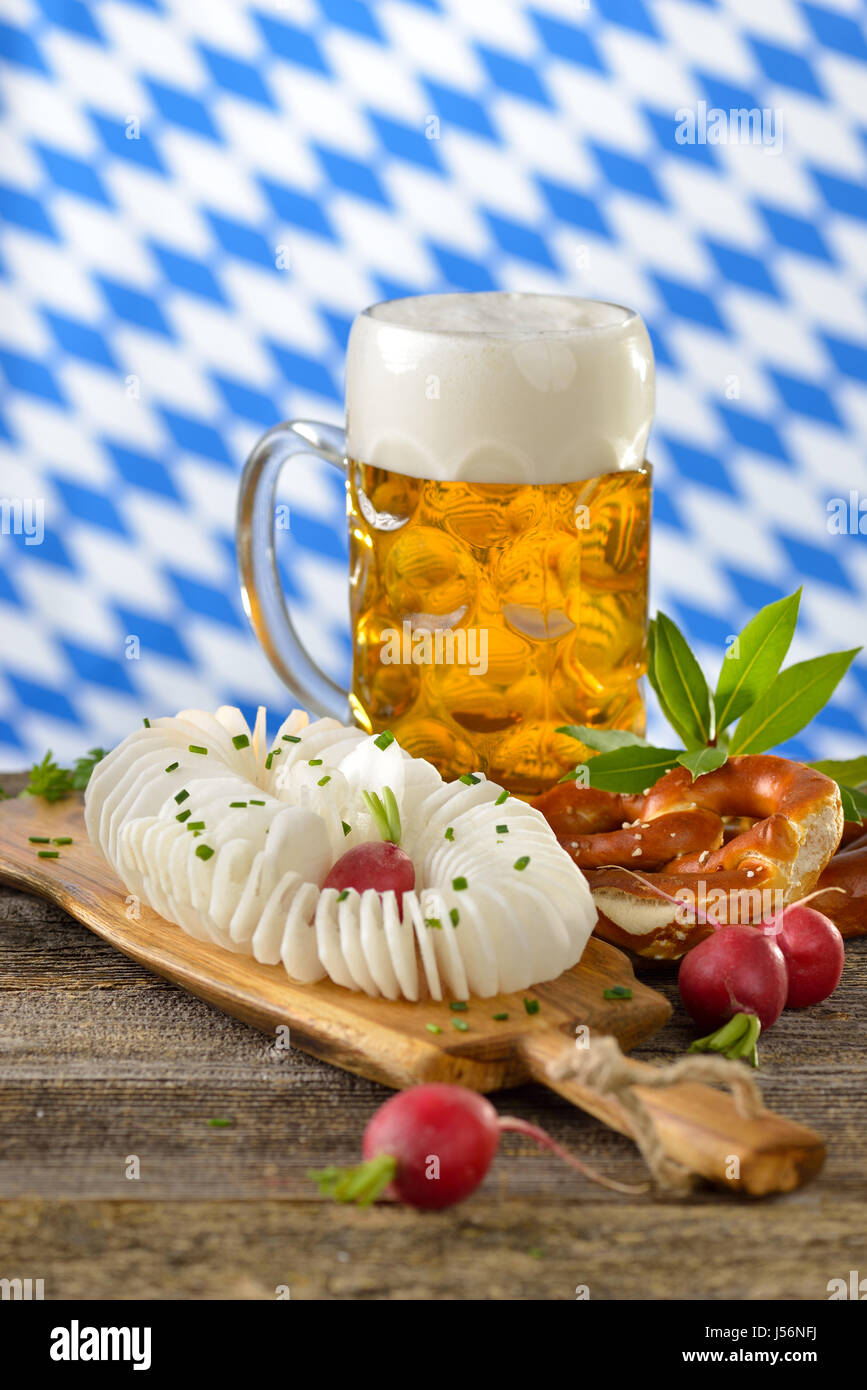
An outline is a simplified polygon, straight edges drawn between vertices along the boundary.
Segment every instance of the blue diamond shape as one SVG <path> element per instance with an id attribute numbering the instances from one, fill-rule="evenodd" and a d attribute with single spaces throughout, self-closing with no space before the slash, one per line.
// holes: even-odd
<path id="1" fill-rule="evenodd" d="M 654 275 L 654 279 L 670 312 L 682 318 L 708 326 L 721 333 L 727 331 L 712 299 L 707 295 L 693 286 L 684 284 L 660 275 Z"/>
<path id="2" fill-rule="evenodd" d="M 812 96 L 822 98 L 824 94 L 808 61 L 800 54 L 776 44 L 750 37 L 749 41 L 758 60 L 767 77 L 771 82 L 796 89 Z"/>
<path id="3" fill-rule="evenodd" d="M 390 206 L 388 199 L 374 171 L 367 165 L 339 152 L 314 143 L 314 148 L 324 166 L 326 174 L 331 184 L 340 189 L 382 206 Z"/>
<path id="4" fill-rule="evenodd" d="M 82 484 L 74 482 L 70 479 L 57 476 L 54 480 L 54 484 L 60 494 L 69 513 L 77 519 L 124 536 L 128 535 L 128 530 L 109 497 Z"/>
<path id="5" fill-rule="evenodd" d="M 191 293 L 215 303 L 226 304 L 224 296 L 209 267 L 203 263 L 156 242 L 150 242 L 150 248 L 159 261 L 168 280 L 174 285 Z"/>
<path id="6" fill-rule="evenodd" d="M 56 312 L 45 310 L 44 316 L 62 349 L 69 354 L 111 370 L 119 370 L 118 365 L 108 345 L 100 334 L 90 326 L 69 318 Z"/>
<path id="7" fill-rule="evenodd" d="M 75 724 L 79 724 L 79 716 L 70 702 L 62 692 L 7 670 L 4 675 L 15 692 L 18 702 L 28 711 L 42 713 Z"/>
<path id="8" fill-rule="evenodd" d="M 784 211 L 759 202 L 757 206 L 776 242 L 785 248 L 826 261 L 831 261 L 831 254 L 818 228 L 811 222 Z"/>
<path id="9" fill-rule="evenodd" d="M 126 635 L 139 637 L 142 658 L 153 652 L 173 660 L 191 662 L 190 654 L 178 635 L 176 625 L 161 622 L 146 614 L 117 604 L 113 609 L 123 626 Z"/>
<path id="10" fill-rule="evenodd" d="M 762 262 L 738 248 L 705 238 L 705 243 L 714 260 L 721 275 L 728 281 L 768 295 L 774 298 L 780 298 L 779 290 Z"/>
<path id="11" fill-rule="evenodd" d="M 90 163 L 76 158 L 65 152 L 34 142 L 34 148 L 41 158 L 51 180 L 57 186 L 104 206 L 111 206 L 110 200 L 99 176 Z"/>
<path id="12" fill-rule="evenodd" d="M 867 381 L 867 348 L 861 343 L 849 341 L 829 335 L 823 335 L 823 340 L 838 370 L 843 374 L 857 380 Z"/>
<path id="13" fill-rule="evenodd" d="M 736 409 L 730 405 L 719 404 L 717 410 L 735 442 L 742 447 L 756 450 L 778 459 L 788 462 L 788 456 L 777 432 L 769 422 L 742 409 Z"/>
<path id="14" fill-rule="evenodd" d="M 499 245 L 506 254 L 541 265 L 548 269 L 556 270 L 557 266 L 550 254 L 543 238 L 531 228 L 501 216 L 486 212 L 485 216 L 492 233 Z"/>
<path id="15" fill-rule="evenodd" d="M 0 216 L 4 221 L 25 227 L 27 230 L 57 241 L 57 233 L 43 206 L 38 200 L 23 192 L 7 185 L 0 185 Z"/>
<path id="16" fill-rule="evenodd" d="M 492 81 L 498 88 L 547 108 L 552 104 L 535 68 L 502 51 L 479 44 L 475 47 L 487 70 Z"/>
<path id="17" fill-rule="evenodd" d="M 293 385 L 319 394 L 335 400 L 341 400 L 341 394 L 337 389 L 331 376 L 327 369 L 321 362 L 281 345 L 271 342 L 269 346 L 286 380 Z"/>
<path id="18" fill-rule="evenodd" d="M 102 445 L 110 455 L 119 473 L 127 484 L 180 502 L 181 497 L 164 465 L 157 459 L 151 456 L 142 454 L 116 441 L 105 439 Z"/>
<path id="19" fill-rule="evenodd" d="M 233 466 L 233 460 L 227 450 L 224 442 L 217 430 L 203 421 L 174 411 L 163 408 L 160 413 L 179 448 L 229 466 Z"/>
<path id="20" fill-rule="evenodd" d="M 220 245 L 228 254 L 258 265 L 263 265 L 273 270 L 275 266 L 275 252 L 258 230 L 251 226 L 217 214 L 207 210 L 206 216 Z"/>
<path id="21" fill-rule="evenodd" d="M 48 70 L 35 43 L 29 34 L 9 24 L 0 23 L 0 55 L 17 66 L 26 67 L 45 74 Z"/>
<path id="22" fill-rule="evenodd" d="M 0 365 L 10 386 L 15 389 L 64 406 L 66 402 L 57 383 L 48 368 L 38 361 L 7 350 L 0 350 Z"/>
<path id="23" fill-rule="evenodd" d="M 842 423 L 833 402 L 826 392 L 814 383 L 777 370 L 769 369 L 769 374 L 774 381 L 785 403 L 792 411 L 842 428 Z"/>
<path id="24" fill-rule="evenodd" d="M 278 21 L 269 16 L 259 13 L 254 13 L 266 43 L 278 57 L 321 74 L 330 75 L 330 70 L 315 39 L 306 31 L 283 20 Z"/>
<path id="25" fill-rule="evenodd" d="M 441 172 L 439 157 L 435 149 L 436 141 L 428 139 L 418 130 L 376 112 L 369 112 L 370 119 L 377 132 L 384 147 L 394 156 L 408 161 L 421 167 Z"/>
<path id="26" fill-rule="evenodd" d="M 602 61 L 590 36 L 586 30 L 531 8 L 530 15 L 545 46 L 552 54 L 587 68 L 602 72 L 608 72 L 607 67 Z"/>
<path id="27" fill-rule="evenodd" d="M 576 190 L 544 178 L 539 178 L 538 183 L 554 216 L 561 221 L 583 228 L 610 239 L 611 235 L 610 230 L 596 204 L 591 198 Z"/>
<path id="28" fill-rule="evenodd" d="M 241 60 L 221 50 L 214 49 L 205 44 L 199 44 L 199 50 L 215 82 L 222 88 L 246 99 L 268 107 L 273 107 L 273 101 L 257 67 Z"/>
<path id="29" fill-rule="evenodd" d="M 664 199 L 652 172 L 645 161 L 635 159 L 615 150 L 590 141 L 590 146 L 603 171 L 606 182 L 625 191 L 662 204 Z"/>
<path id="30" fill-rule="evenodd" d="M 138 134 L 133 136 L 134 127 L 123 121 L 110 118 L 95 111 L 89 111 L 90 116 L 107 150 L 112 154 L 119 158 L 167 176 L 167 171 L 159 155 L 146 130 L 139 127 Z"/>
<path id="31" fill-rule="evenodd" d="M 220 136 L 205 105 L 197 99 L 186 92 L 150 78 L 145 82 L 160 113 L 164 119 L 185 129 L 214 140 L 219 140 Z"/>
<path id="32" fill-rule="evenodd" d="M 165 337 L 172 337 L 171 332 L 159 306 L 155 300 L 126 285 L 103 276 L 97 276 L 96 280 L 101 287 L 113 311 L 118 318 Z"/>
<path id="33" fill-rule="evenodd" d="M 447 125 L 453 125 L 494 141 L 496 136 L 484 106 L 466 93 L 432 80 L 425 80 L 424 85 L 430 97 L 434 110 Z"/>
<path id="34" fill-rule="evenodd" d="M 498 288 L 486 265 L 463 256 L 448 248 L 430 242 L 429 248 L 438 263 L 449 288 L 465 291 L 493 290 Z"/>

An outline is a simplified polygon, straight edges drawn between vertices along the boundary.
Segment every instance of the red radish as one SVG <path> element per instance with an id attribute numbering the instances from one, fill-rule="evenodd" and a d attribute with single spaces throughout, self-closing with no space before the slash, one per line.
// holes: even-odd
<path id="1" fill-rule="evenodd" d="M 701 1027 L 716 1028 L 738 1012 L 757 1015 L 763 1029 L 770 1028 L 779 1017 L 785 1004 L 787 989 L 786 965 L 781 951 L 774 941 L 751 926 L 731 924 L 722 926 L 691 950 L 682 960 L 678 977 L 679 990 L 687 1011 Z"/>
<path id="2" fill-rule="evenodd" d="M 824 1000 L 835 990 L 841 978 L 845 955 L 843 939 L 836 925 L 817 910 L 800 902 L 788 906 L 761 927 L 762 932 L 778 945 L 786 961 L 788 976 L 787 1008 L 804 1008 Z"/>
<path id="3" fill-rule="evenodd" d="M 415 870 L 412 858 L 397 845 L 386 841 L 373 841 L 357 845 L 348 851 L 334 864 L 324 881 L 322 888 L 355 889 L 360 893 L 369 888 L 381 893 L 392 889 L 400 899 L 401 894 L 412 891 L 415 886 Z"/>
<path id="4" fill-rule="evenodd" d="M 593 1172 L 536 1126 L 514 1117 L 500 1117 L 490 1100 L 466 1088 L 444 1083 L 428 1083 L 397 1093 L 383 1104 L 368 1123 L 361 1143 L 365 1162 L 353 1169 L 328 1168 L 308 1175 L 318 1183 L 321 1192 L 342 1201 L 368 1205 L 386 1190 L 399 1200 L 420 1209 L 437 1210 L 466 1199 L 484 1179 L 497 1150 L 501 1132 L 511 1131 L 525 1134 L 592 1180 L 630 1195 L 648 1190 L 617 1183 Z"/>
<path id="5" fill-rule="evenodd" d="M 717 1051 L 731 1058 L 745 1057 L 754 1066 L 758 1065 L 756 1043 L 761 1029 L 771 1027 L 779 1017 L 785 1004 L 788 987 L 786 963 L 781 950 L 772 939 L 751 926 L 731 924 L 719 928 L 684 957 L 679 970 L 678 983 L 684 1006 L 699 1026 L 718 1030 L 692 1043 L 690 1051 Z"/>

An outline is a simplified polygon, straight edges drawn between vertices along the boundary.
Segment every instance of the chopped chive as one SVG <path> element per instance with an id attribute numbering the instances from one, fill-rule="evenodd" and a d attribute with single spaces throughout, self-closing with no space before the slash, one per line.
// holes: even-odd
<path id="1" fill-rule="evenodd" d="M 343 889 L 338 895 L 336 901 L 340 902 L 344 900 L 348 897 L 350 889 Z"/>
<path id="2" fill-rule="evenodd" d="M 385 730 L 374 739 L 375 744 L 379 749 L 384 751 L 387 748 L 395 741 L 395 735 L 389 730 Z"/>
<path id="3" fill-rule="evenodd" d="M 55 859 L 59 858 L 59 852 L 55 850 L 40 850 L 38 853 L 38 857 L 44 859 Z"/>
<path id="4" fill-rule="evenodd" d="M 54 837 L 52 843 L 57 846 L 65 846 L 73 843 L 73 837 L 63 836 L 65 837 Z"/>
<path id="5" fill-rule="evenodd" d="M 293 743 L 297 743 L 301 742 L 300 736 L 296 736 L 287 734 L 282 736 L 282 741 Z"/>
<path id="6" fill-rule="evenodd" d="M 631 1000 L 633 996 L 632 988 L 618 985 L 603 990 L 603 998 L 607 1000 Z"/>
<path id="7" fill-rule="evenodd" d="M 183 788 L 179 793 L 176 794 L 174 798 L 177 804 L 180 804 L 189 797 L 189 791 Z"/>
<path id="8" fill-rule="evenodd" d="M 496 800 L 494 804 L 499 805 L 504 804 L 510 795 L 509 791 L 503 790 L 499 796 Z"/>
<path id="9" fill-rule="evenodd" d="M 477 776 L 468 773 L 460 776 L 458 780 L 466 785 L 473 785 L 478 783 L 481 779 Z"/>
<path id="10" fill-rule="evenodd" d="M 460 876 L 452 880 L 452 888 L 456 891 L 461 891 L 466 889 L 468 887 L 466 877 Z"/>
<path id="11" fill-rule="evenodd" d="M 34 836 L 29 836 L 28 838 L 30 843 L 39 844 L 50 844 L 50 837 Z"/>
<path id="12" fill-rule="evenodd" d="M 459 913 L 456 908 L 452 908 L 449 913 L 451 924 L 455 927 L 457 927 L 459 923 Z"/>
<path id="13" fill-rule="evenodd" d="M 492 1016 L 494 1021 L 504 1021 L 508 1020 L 509 1016 L 508 1012 L 500 1012 Z"/>
<path id="14" fill-rule="evenodd" d="M 454 841 L 454 828 L 450 826 L 444 831 L 444 838 L 449 841 Z"/>
<path id="15" fill-rule="evenodd" d="M 250 740 L 247 734 L 240 734 L 232 737 L 232 741 L 234 748 L 239 750 L 250 746 Z"/>
<path id="16" fill-rule="evenodd" d="M 207 1120 L 208 1126 L 217 1128 L 218 1127 L 227 1127 L 231 1126 L 232 1122 L 229 1118 L 215 1117 Z"/>
<path id="17" fill-rule="evenodd" d="M 449 1006 L 451 1011 L 456 1012 L 466 1012 L 468 1009 L 468 1003 L 465 1001 L 451 1001 Z"/>
<path id="18" fill-rule="evenodd" d="M 148 717 L 143 717 L 143 725 L 146 729 L 151 727 L 150 721 Z"/>
<path id="19" fill-rule="evenodd" d="M 348 836 L 351 832 L 352 828 L 350 824 L 344 821 L 341 822 L 344 836 Z"/>
<path id="20" fill-rule="evenodd" d="M 528 1015 L 534 1015 L 540 1013 L 540 1003 L 538 999 L 524 997 L 523 1001 L 525 1010 Z"/>
<path id="21" fill-rule="evenodd" d="M 317 786 L 321 787 L 329 783 L 331 779 L 330 775 L 326 775 L 317 781 Z"/>
<path id="22" fill-rule="evenodd" d="M 525 855 L 516 860 L 513 866 L 516 870 L 522 871 L 527 867 L 530 862 L 530 856 Z"/>
<path id="23" fill-rule="evenodd" d="M 194 745 L 190 744 L 188 751 L 191 753 L 201 755 L 207 755 L 208 751 L 206 747 L 198 745 Z"/>
<path id="24" fill-rule="evenodd" d="M 237 801 L 229 803 L 229 808 L 247 808 L 247 801 Z"/>
<path id="25" fill-rule="evenodd" d="M 177 761 L 167 766 L 164 770 L 166 773 L 170 773 L 177 769 L 179 765 Z"/>
<path id="26" fill-rule="evenodd" d="M 264 806 L 266 803 L 264 800 L 250 799 L 250 805 Z"/>
<path id="27" fill-rule="evenodd" d="M 425 918 L 424 922 L 425 928 L 442 930 L 442 921 L 438 918 Z"/>
<path id="28" fill-rule="evenodd" d="M 322 765 L 323 761 L 321 758 L 309 760 L 308 765 L 314 767 Z"/>
<path id="29" fill-rule="evenodd" d="M 182 823 L 186 821 L 190 817 L 192 813 L 190 809 L 188 809 L 181 812 L 176 815 L 176 820 Z"/>
<path id="30" fill-rule="evenodd" d="M 186 826 L 187 831 L 202 831 L 205 827 L 205 822 L 201 821 L 195 822 L 189 821 Z"/>
<path id="31" fill-rule="evenodd" d="M 270 770 L 272 765 L 273 759 L 273 752 L 269 752 L 266 758 L 265 763 L 266 770 Z"/>
<path id="32" fill-rule="evenodd" d="M 469 1025 L 463 1019 L 452 1019 L 452 1026 L 456 1029 L 462 1032 L 469 1031 Z"/>
<path id="33" fill-rule="evenodd" d="M 496 833 L 499 834 L 503 834 L 508 833 L 509 826 L 505 824 L 500 824 L 495 827 Z"/>
<path id="34" fill-rule="evenodd" d="M 196 856 L 205 861 L 214 855 L 214 850 L 209 846 L 204 844 L 196 848 L 195 852 Z"/>
<path id="35" fill-rule="evenodd" d="M 434 1034 L 442 1034 L 442 1028 L 435 1023 L 428 1022 L 425 1026 L 426 1030 Z"/>

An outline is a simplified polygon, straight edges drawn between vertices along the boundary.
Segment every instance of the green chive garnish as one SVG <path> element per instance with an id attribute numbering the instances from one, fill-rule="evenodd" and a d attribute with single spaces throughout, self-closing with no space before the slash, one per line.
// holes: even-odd
<path id="1" fill-rule="evenodd" d="M 57 846 L 65 846 L 73 843 L 73 837 L 54 837 L 52 843 Z"/>
<path id="2" fill-rule="evenodd" d="M 469 1031 L 469 1025 L 463 1019 L 452 1019 L 452 1026 L 456 1029 L 462 1032 Z"/>
<path id="3" fill-rule="evenodd" d="M 463 891 L 468 887 L 466 877 L 460 876 L 452 880 L 452 888 L 456 891 Z"/>
<path id="4" fill-rule="evenodd" d="M 480 781 L 480 777 L 468 773 L 460 776 L 459 781 L 467 785 L 472 785 L 476 784 Z"/>
<path id="5" fill-rule="evenodd" d="M 374 743 L 380 750 L 384 750 L 390 746 L 395 740 L 395 735 L 389 730 L 385 730 L 374 739 Z"/>
<path id="6" fill-rule="evenodd" d="M 454 841 L 454 828 L 450 826 L 445 830 L 444 834 L 444 838 L 449 841 Z"/>
<path id="7" fill-rule="evenodd" d="M 428 1031 L 434 1034 L 442 1034 L 442 1028 L 435 1023 L 428 1022 L 425 1026 Z"/>
<path id="8" fill-rule="evenodd" d="M 190 817 L 192 813 L 190 809 L 188 809 L 181 812 L 176 815 L 176 820 L 182 823 L 186 821 Z"/>
<path id="9" fill-rule="evenodd" d="M 186 826 L 188 831 L 202 831 L 205 827 L 205 821 L 194 822 L 190 821 Z"/>
<path id="10" fill-rule="evenodd" d="M 234 748 L 239 750 L 250 746 L 250 740 L 247 734 L 240 734 L 232 737 L 232 741 Z"/>
<path id="11" fill-rule="evenodd" d="M 264 800 L 250 799 L 250 805 L 264 806 L 266 803 Z"/>
<path id="12" fill-rule="evenodd" d="M 267 754 L 266 758 L 265 763 L 266 770 L 270 770 L 272 765 L 273 759 L 273 750 Z"/>
<path id="13" fill-rule="evenodd" d="M 143 726 L 146 728 L 150 728 L 151 726 L 149 718 L 145 717 L 143 719 Z"/>
<path id="14" fill-rule="evenodd" d="M 341 822 L 344 836 L 348 836 L 351 832 L 352 828 L 350 824 L 344 821 Z"/>
<path id="15" fill-rule="evenodd" d="M 50 837 L 32 836 L 28 837 L 30 843 L 37 844 L 50 844 Z"/>
<path id="16" fill-rule="evenodd" d="M 246 808 L 248 802 L 244 801 L 238 801 L 229 803 L 229 808 Z"/>
<path id="17" fill-rule="evenodd" d="M 540 1013 L 540 1003 L 538 999 L 535 999 L 524 997 L 523 1001 L 526 1013 L 529 1015 L 534 1015 Z"/>
<path id="18" fill-rule="evenodd" d="M 207 747 L 196 745 L 189 745 L 188 751 L 191 753 L 201 755 L 207 755 L 208 751 Z"/>
<path id="19" fill-rule="evenodd" d="M 329 783 L 331 779 L 330 775 L 326 775 L 317 781 L 317 786 L 321 787 Z"/>
<path id="20" fill-rule="evenodd" d="M 323 761 L 320 757 L 319 759 L 313 759 L 309 760 L 308 765 L 314 767 L 322 765 Z"/>
<path id="21" fill-rule="evenodd" d="M 530 856 L 526 855 L 516 860 L 513 866 L 516 870 L 522 871 L 527 867 L 530 862 Z"/>
<path id="22" fill-rule="evenodd" d="M 293 743 L 297 743 L 301 742 L 300 736 L 287 735 L 282 735 L 282 740 L 288 742 Z"/>
<path id="23" fill-rule="evenodd" d="M 174 798 L 177 804 L 180 804 L 189 797 L 189 793 L 186 789 L 182 789 L 179 793 L 176 794 Z"/>
<path id="24" fill-rule="evenodd" d="M 348 897 L 349 893 L 349 889 L 343 889 L 338 895 L 336 900 L 338 903 L 344 900 Z"/>
<path id="25" fill-rule="evenodd" d="M 451 1011 L 456 1012 L 466 1012 L 468 1009 L 468 1005 L 466 1001 L 452 1001 L 449 1006 Z"/>
<path id="26" fill-rule="evenodd" d="M 442 923 L 440 919 L 436 918 L 425 918 L 424 922 L 425 928 L 442 930 Z"/>
<path id="27" fill-rule="evenodd" d="M 452 908 L 449 913 L 451 924 L 455 927 L 457 927 L 459 923 L 459 913 L 456 908 Z"/>
<path id="28" fill-rule="evenodd" d="M 508 1012 L 502 1012 L 496 1014 L 492 1016 L 494 1021 L 504 1021 L 508 1020 L 509 1016 Z"/>
<path id="29" fill-rule="evenodd" d="M 603 990 L 603 998 L 607 1000 L 629 1000 L 633 998 L 633 993 L 632 988 L 618 985 Z"/>
<path id="30" fill-rule="evenodd" d="M 204 844 L 196 848 L 195 852 L 196 856 L 205 861 L 214 855 L 214 850 L 209 846 Z"/>
<path id="31" fill-rule="evenodd" d="M 55 859 L 59 858 L 59 852 L 55 850 L 53 851 L 40 850 L 38 853 L 38 857 L 44 859 Z"/>
<path id="32" fill-rule="evenodd" d="M 164 770 L 166 773 L 170 773 L 177 769 L 179 765 L 177 761 L 167 766 Z"/>
<path id="33" fill-rule="evenodd" d="M 494 804 L 499 805 L 503 804 L 508 799 L 510 795 L 509 791 L 504 790 L 496 800 Z"/>
<path id="34" fill-rule="evenodd" d="M 230 1119 L 219 1117 L 214 1117 L 207 1120 L 208 1127 L 227 1127 L 231 1126 L 232 1122 Z"/>

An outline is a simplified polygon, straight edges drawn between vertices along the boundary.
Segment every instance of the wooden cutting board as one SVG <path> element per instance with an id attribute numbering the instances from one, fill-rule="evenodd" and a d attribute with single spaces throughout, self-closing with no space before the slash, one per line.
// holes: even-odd
<path id="1" fill-rule="evenodd" d="M 668 1020 L 672 1008 L 661 994 L 636 980 L 626 955 L 593 936 L 579 964 L 554 981 L 526 991 L 526 998 L 539 1001 L 539 1012 L 528 1014 L 523 994 L 471 1001 L 466 1012 L 454 1013 L 447 1002 L 390 1002 L 346 990 L 326 980 L 315 985 L 293 984 L 283 970 L 193 939 L 147 907 L 136 903 L 86 837 L 80 795 L 50 805 L 29 796 L 0 804 L 0 879 L 53 901 L 123 953 L 226 1012 L 268 1033 L 288 1025 L 291 1045 L 372 1080 L 398 1088 L 433 1080 L 459 1083 L 483 1092 L 514 1086 L 532 1078 L 550 1087 L 621 1133 L 630 1134 L 630 1121 L 619 1100 L 553 1076 L 553 1068 L 584 1024 L 590 1035 L 614 1034 L 625 1051 L 660 1029 Z M 666 1153 L 699 1176 L 754 1195 L 791 1190 L 820 1171 L 825 1146 L 815 1133 L 767 1110 L 751 1120 L 739 1115 L 729 1094 L 701 1084 L 683 1083 L 659 1089 L 634 1088 L 650 1112 Z M 605 1000 L 604 991 L 618 984 L 632 989 L 631 1000 Z M 29 837 L 73 837 L 67 846 L 31 843 Z M 38 851 L 56 849 L 58 859 L 38 858 Z M 455 1020 L 467 1023 L 467 1032 L 455 1029 Z M 439 1025 L 441 1033 L 429 1032 L 427 1024 Z"/>

